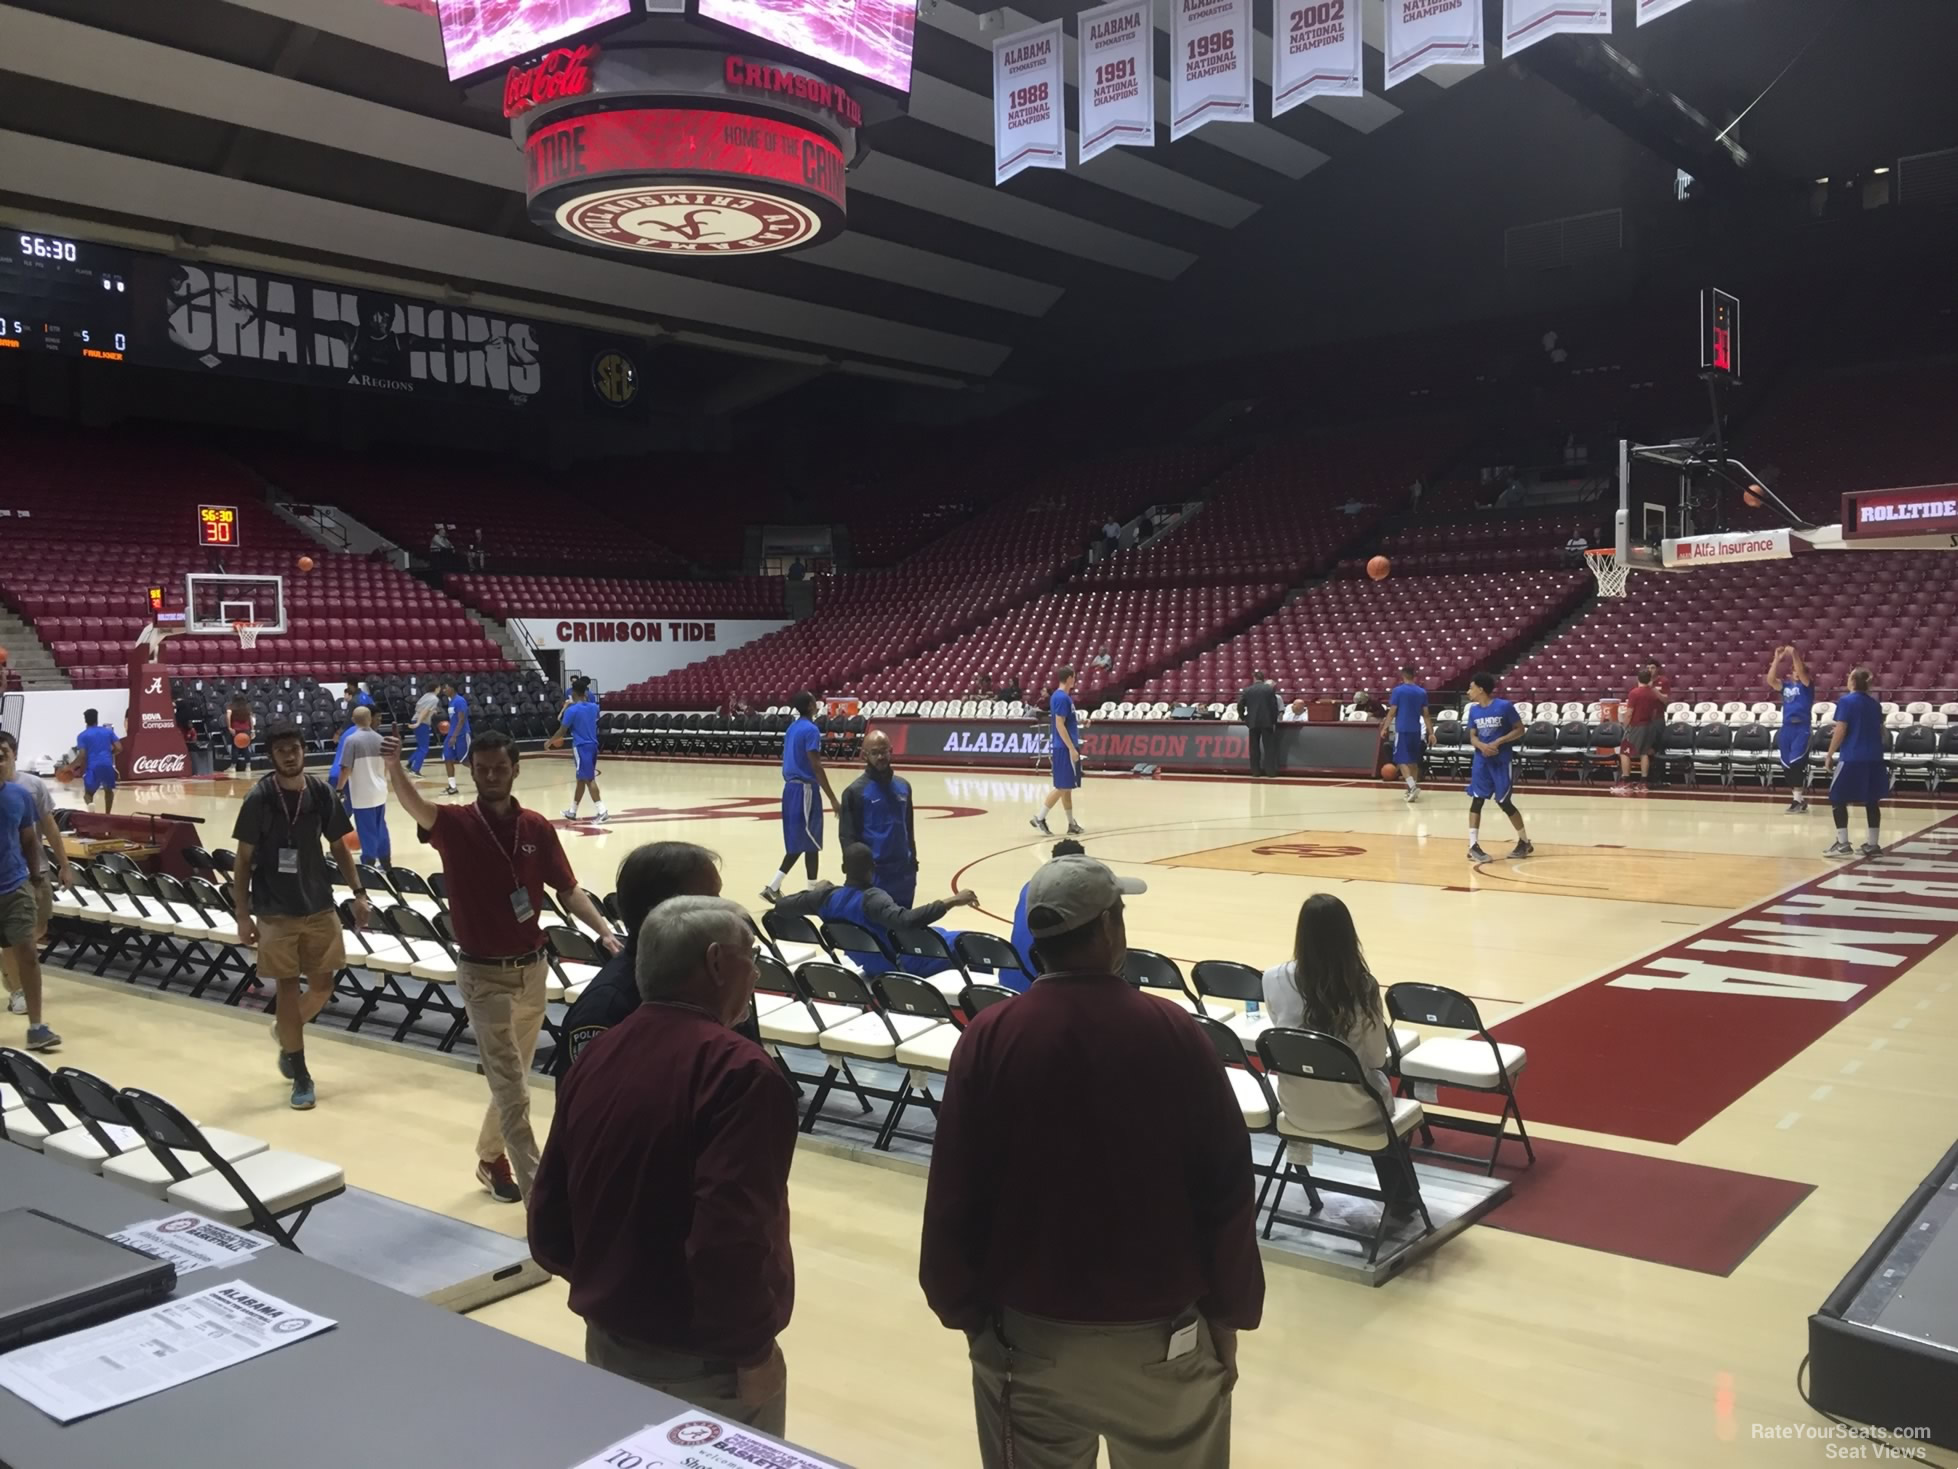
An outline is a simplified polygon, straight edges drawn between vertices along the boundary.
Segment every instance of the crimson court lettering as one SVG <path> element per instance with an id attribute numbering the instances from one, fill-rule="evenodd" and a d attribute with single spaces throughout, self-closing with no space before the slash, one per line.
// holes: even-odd
<path id="1" fill-rule="evenodd" d="M 861 106 L 841 87 L 799 72 L 787 71 L 766 63 L 730 55 L 724 61 L 724 82 L 730 87 L 784 94 L 812 104 L 833 114 L 847 126 L 854 128 L 862 125 Z"/>

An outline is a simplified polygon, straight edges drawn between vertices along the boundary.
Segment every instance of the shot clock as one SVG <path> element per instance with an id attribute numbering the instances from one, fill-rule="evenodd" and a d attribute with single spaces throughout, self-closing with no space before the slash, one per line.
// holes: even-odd
<path id="1" fill-rule="evenodd" d="M 117 363 L 127 358 L 133 309 L 129 289 L 129 256 L 120 250 L 29 230 L 0 238 L 0 349 L 39 352 Z"/>
<path id="2" fill-rule="evenodd" d="M 1734 381 L 1739 382 L 1740 304 L 1738 297 L 1726 291 L 1709 287 L 1702 292 L 1700 317 L 1701 343 L 1701 368 L 1703 372 L 1718 374 Z"/>

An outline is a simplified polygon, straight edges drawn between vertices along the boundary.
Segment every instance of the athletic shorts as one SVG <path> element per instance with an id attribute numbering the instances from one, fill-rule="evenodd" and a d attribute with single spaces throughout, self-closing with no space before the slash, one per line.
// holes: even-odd
<path id="1" fill-rule="evenodd" d="M 1509 800 L 1512 789 L 1511 765 L 1507 759 L 1494 763 L 1478 756 L 1473 763 L 1466 793 L 1471 799 L 1494 800 L 1500 803 Z"/>
<path id="2" fill-rule="evenodd" d="M 45 937 L 52 919 L 54 883 L 52 877 L 45 877 L 30 884 L 33 890 L 36 915 L 36 941 Z"/>
<path id="3" fill-rule="evenodd" d="M 1890 791 L 1889 772 L 1881 760 L 1860 760 L 1838 762 L 1830 785 L 1829 796 L 1831 803 L 1849 806 L 1865 805 L 1885 799 Z"/>
<path id="4" fill-rule="evenodd" d="M 467 761 L 470 744 L 469 732 L 466 727 L 459 731 L 454 731 L 444 739 L 443 750 L 443 759 L 448 762 L 463 763 Z"/>
<path id="5" fill-rule="evenodd" d="M 1645 756 L 1654 753 L 1658 744 L 1660 727 L 1655 721 L 1642 724 L 1626 725 L 1624 731 L 1624 741 L 1621 747 L 1622 753 L 1634 756 Z"/>
<path id="6" fill-rule="evenodd" d="M 1777 733 L 1777 744 L 1780 761 L 1783 766 L 1791 767 L 1807 759 L 1811 737 L 1811 726 L 1807 724 L 1792 725 L 1784 724 Z"/>
<path id="7" fill-rule="evenodd" d="M 113 763 L 90 764 L 85 768 L 83 780 L 85 797 L 92 797 L 99 790 L 113 790 L 117 788 L 117 774 Z"/>
<path id="8" fill-rule="evenodd" d="M 1420 732 L 1402 732 L 1396 731 L 1392 758 L 1394 764 L 1404 766 L 1413 765 L 1418 766 L 1424 757 L 1425 748 Z"/>
<path id="9" fill-rule="evenodd" d="M 821 851 L 823 843 L 823 826 L 824 810 L 820 792 L 814 783 L 800 780 L 785 781 L 782 799 L 782 816 L 785 854 L 794 854 Z"/>
<path id="10" fill-rule="evenodd" d="M 1058 790 L 1077 790 L 1081 784 L 1081 773 L 1063 745 L 1055 741 L 1052 756 L 1052 787 Z"/>
<path id="11" fill-rule="evenodd" d="M 338 913 L 332 909 L 299 917 L 268 915 L 257 918 L 260 941 L 257 950 L 257 967 L 260 978 L 274 981 L 307 977 L 330 977 L 345 965 L 344 939 Z"/>
<path id="12" fill-rule="evenodd" d="M 576 764 L 575 779 L 579 781 L 589 781 L 595 778 L 599 747 L 595 744 L 587 746 L 573 743 L 573 753 Z"/>
<path id="13" fill-rule="evenodd" d="M 0 948 L 11 948 L 34 941 L 37 936 L 37 909 L 35 896 L 30 885 L 25 883 L 15 889 L 0 895 Z"/>

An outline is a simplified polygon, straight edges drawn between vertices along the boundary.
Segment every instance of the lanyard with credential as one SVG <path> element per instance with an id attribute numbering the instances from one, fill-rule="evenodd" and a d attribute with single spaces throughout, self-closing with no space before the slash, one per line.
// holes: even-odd
<path id="1" fill-rule="evenodd" d="M 527 887 L 518 871 L 517 854 L 521 844 L 521 808 L 517 813 L 510 847 L 505 851 L 479 801 L 471 806 L 493 847 L 506 857 L 512 880 L 512 888 L 509 899 L 513 913 L 519 923 L 530 922 L 534 916 L 534 909 Z"/>

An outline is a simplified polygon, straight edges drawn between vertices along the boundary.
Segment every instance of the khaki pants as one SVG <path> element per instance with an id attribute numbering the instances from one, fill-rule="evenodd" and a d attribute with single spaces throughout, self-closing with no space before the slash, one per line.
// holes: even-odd
<path id="1" fill-rule="evenodd" d="M 1004 1311 L 1002 1329 L 1010 1350 L 989 1327 L 970 1340 L 981 1463 L 988 1469 L 1001 1469 L 1009 1462 L 1005 1444 L 1009 1419 L 1015 1469 L 1094 1469 L 1098 1437 L 1107 1439 L 1111 1469 L 1226 1469 L 1229 1463 L 1230 1404 L 1226 1370 L 1217 1356 L 1209 1327 L 1200 1320 L 1195 1350 L 1166 1361 L 1174 1321 L 1111 1325 L 1065 1323 Z M 1012 1374 L 1010 1396 L 1001 1412 L 1009 1357 Z"/>
<path id="2" fill-rule="evenodd" d="M 507 1155 L 520 1190 L 528 1199 L 539 1164 L 540 1150 L 531 1127 L 528 1076 L 546 1009 L 545 988 L 547 964 L 541 959 L 520 968 L 476 964 L 458 959 L 458 982 L 491 1098 L 479 1136 L 477 1154 L 483 1162 Z"/>
<path id="3" fill-rule="evenodd" d="M 752 1409 L 738 1403 L 734 1364 L 668 1351 L 624 1338 L 588 1321 L 587 1326 L 586 1359 L 589 1364 L 660 1390 L 713 1414 L 779 1437 L 785 1436 L 786 1392 Z"/>

